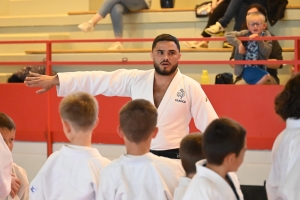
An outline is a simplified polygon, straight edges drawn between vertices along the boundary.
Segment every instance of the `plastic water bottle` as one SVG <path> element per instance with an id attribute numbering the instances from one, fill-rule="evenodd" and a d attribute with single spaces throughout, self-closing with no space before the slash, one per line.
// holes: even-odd
<path id="1" fill-rule="evenodd" d="M 200 81 L 201 84 L 210 84 L 210 79 L 208 73 L 208 71 L 207 70 L 203 70 L 202 73 Z"/>

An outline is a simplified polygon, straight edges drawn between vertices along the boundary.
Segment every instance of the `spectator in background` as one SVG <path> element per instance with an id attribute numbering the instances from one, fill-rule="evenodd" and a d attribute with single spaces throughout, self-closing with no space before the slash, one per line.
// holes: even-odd
<path id="1" fill-rule="evenodd" d="M 107 14 L 110 14 L 114 31 L 114 35 L 116 39 L 119 39 L 123 37 L 123 19 L 122 15 L 127 13 L 131 11 L 136 11 L 150 8 L 151 2 L 151 0 L 104 0 L 103 4 L 102 5 L 96 14 L 87 22 L 82 23 L 77 27 L 81 30 L 85 32 L 89 32 L 94 30 L 95 25 L 101 20 L 105 18 Z M 121 42 L 116 42 L 108 49 L 111 50 L 123 49 L 123 46 Z"/>
<path id="2" fill-rule="evenodd" d="M 272 152 L 272 164 L 270 173 L 266 183 L 268 199 L 273 200 L 281 199 L 282 200 L 300 200 L 300 189 L 299 191 L 300 177 L 299 173 L 300 165 L 300 89 L 300 74 L 298 73 L 286 83 L 284 90 L 275 98 L 275 111 L 282 119 L 286 121 L 286 128 L 277 137 L 273 145 Z"/>
<path id="3" fill-rule="evenodd" d="M 231 0 L 222 0 L 216 1 L 218 0 L 213 0 L 212 3 L 211 13 L 209 15 L 208 21 L 206 27 L 204 28 L 207 28 L 214 24 L 223 16 L 227 9 L 228 5 L 229 5 Z M 192 41 L 188 42 L 183 42 L 187 47 L 192 48 L 208 48 L 208 41 Z M 199 36 L 200 38 L 211 37 L 211 35 L 207 33 L 203 30 L 200 36 Z M 222 36 L 224 35 L 224 31 L 222 31 L 217 35 Z"/>
<path id="4" fill-rule="evenodd" d="M 267 64 L 267 70 L 270 75 L 269 80 L 266 84 L 280 84 L 280 81 L 277 74 L 278 74 L 277 69 L 282 68 L 282 65 L 280 64 Z M 272 40 L 272 49 L 268 60 L 270 61 L 283 60 L 282 51 L 282 49 L 278 41 L 276 40 Z M 264 15 L 265 16 L 267 16 L 267 12 L 265 8 L 262 5 L 258 4 L 253 4 L 249 6 L 247 10 L 247 14 L 252 14 L 250 13 L 258 12 Z M 235 84 L 246 84 L 245 81 L 243 81 L 241 76 L 238 76 L 235 81 Z M 234 58 L 235 47 L 232 52 L 232 54 L 230 60 L 234 60 L 233 56 Z M 246 26 L 246 24 L 245 24 L 242 26 L 243 30 Z M 234 67 L 234 65 L 231 65 L 231 67 Z"/>

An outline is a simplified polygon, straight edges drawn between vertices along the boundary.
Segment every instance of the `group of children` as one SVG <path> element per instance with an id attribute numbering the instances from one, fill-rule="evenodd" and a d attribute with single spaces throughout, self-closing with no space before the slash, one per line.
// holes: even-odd
<path id="1" fill-rule="evenodd" d="M 14 163 L 10 174 L 6 174 L 11 158 L 3 144 L 3 140 L 12 151 L 16 128 L 13 121 L 4 113 L 0 113 L 0 140 L 1 158 L 7 159 L 5 163 L 1 161 L 0 198 L 6 188 L 3 179 L 9 175 L 11 186 L 11 194 L 3 199 L 29 199 L 34 200 L 51 199 L 60 200 L 88 199 L 111 200 L 115 199 L 134 200 L 153 200 L 174 199 L 179 200 L 204 199 L 209 200 L 222 199 L 230 200 L 234 199 L 242 200 L 243 196 L 238 179 L 235 173 L 243 161 L 246 149 L 246 131 L 240 124 L 229 118 L 219 118 L 211 122 L 203 134 L 196 133 L 188 135 L 181 140 L 180 147 L 181 166 L 176 160 L 157 156 L 149 152 L 151 140 L 155 137 L 158 131 L 156 126 L 158 114 L 155 106 L 147 100 L 137 99 L 129 102 L 123 106 L 119 113 L 119 125 L 117 129 L 119 136 L 123 138 L 127 151 L 113 162 L 100 155 L 97 149 L 92 148 L 92 133 L 98 122 L 98 105 L 96 99 L 88 93 L 78 92 L 67 96 L 61 101 L 59 109 L 64 132 L 70 143 L 51 155 L 31 183 L 29 188 L 25 171 Z M 298 110 L 300 106 L 300 73 L 290 79 L 285 88 L 275 99 L 275 110 L 283 119 L 287 120 L 287 129 L 278 136 L 273 148 L 273 161 L 270 175 L 267 184 L 267 191 L 270 200 L 281 199 L 299 199 L 299 193 L 296 189 L 298 181 L 299 155 L 300 115 Z"/>

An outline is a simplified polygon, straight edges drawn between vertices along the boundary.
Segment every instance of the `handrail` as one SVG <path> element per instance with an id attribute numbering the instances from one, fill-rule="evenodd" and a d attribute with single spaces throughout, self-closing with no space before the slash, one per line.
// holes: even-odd
<path id="1" fill-rule="evenodd" d="M 152 61 L 126 61 L 128 60 L 120 61 L 66 61 L 52 61 L 52 44 L 57 43 L 74 43 L 109 42 L 114 42 L 118 41 L 123 42 L 152 42 L 153 38 L 128 38 L 124 39 L 84 39 L 62 40 L 27 40 L 5 41 L 0 41 L 0 45 L 3 44 L 46 44 L 46 57 L 45 62 L 0 62 L 0 66 L 7 65 L 46 65 L 46 74 L 50 75 L 52 70 L 52 65 L 149 65 L 153 63 Z M 296 36 L 274 36 L 270 37 L 258 37 L 253 40 L 294 40 L 294 59 L 292 60 L 268 61 L 264 60 L 256 61 L 244 61 L 214 60 L 209 60 L 193 61 L 185 60 L 178 63 L 182 64 L 186 64 L 190 65 L 195 64 L 257 64 L 290 64 L 294 65 L 294 72 L 298 72 L 300 68 L 300 57 L 299 53 L 300 43 L 300 37 Z M 51 130 L 50 115 L 51 110 L 49 104 L 48 104 L 47 109 L 47 151 L 48 157 L 52 152 L 52 143 L 53 143 Z M 181 41 L 223 41 L 225 40 L 224 36 L 219 38 L 177 38 Z M 48 91 L 47 97 L 49 103 L 51 99 L 50 94 Z M 248 38 L 242 37 L 241 40 L 251 40 Z"/>

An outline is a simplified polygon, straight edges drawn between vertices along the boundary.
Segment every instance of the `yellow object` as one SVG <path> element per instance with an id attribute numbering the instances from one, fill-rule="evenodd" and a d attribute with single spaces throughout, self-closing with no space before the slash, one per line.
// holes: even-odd
<path id="1" fill-rule="evenodd" d="M 208 71 L 207 70 L 203 70 L 202 73 L 200 81 L 201 84 L 210 84 L 210 79 L 208 73 Z"/>

